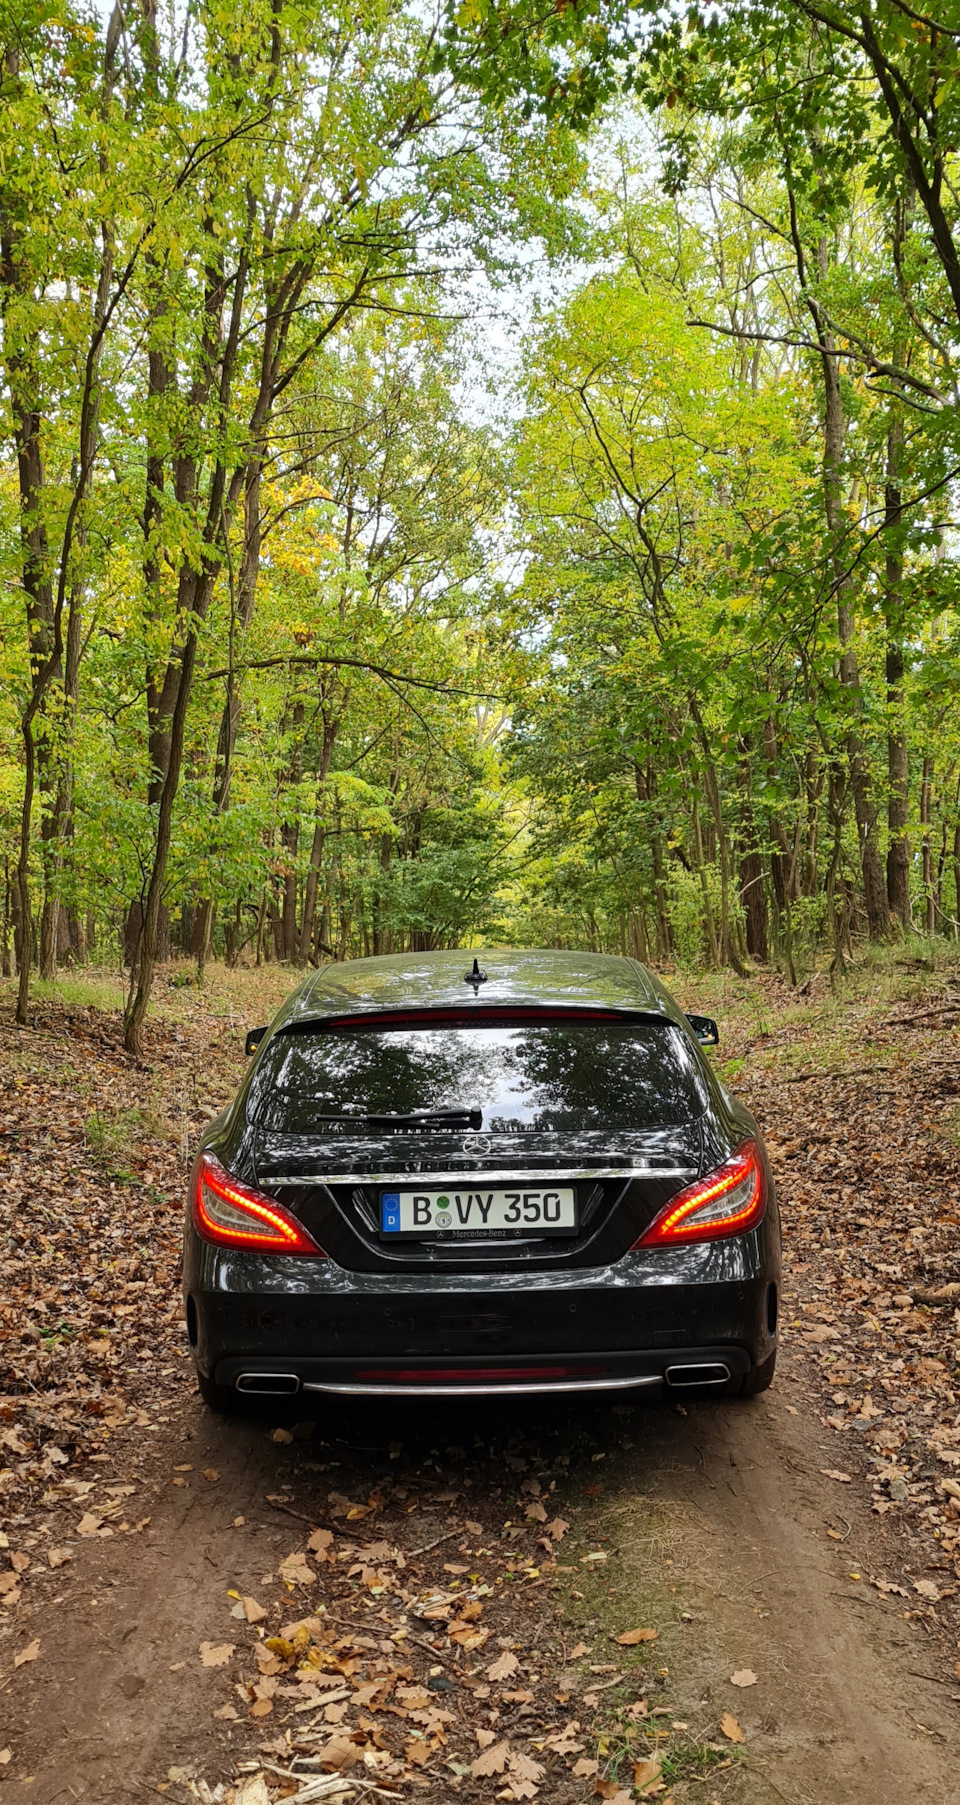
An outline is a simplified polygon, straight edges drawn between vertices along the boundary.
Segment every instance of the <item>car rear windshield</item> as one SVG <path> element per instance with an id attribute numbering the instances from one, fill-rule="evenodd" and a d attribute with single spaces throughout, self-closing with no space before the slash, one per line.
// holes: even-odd
<path id="1" fill-rule="evenodd" d="M 261 1127 L 285 1133 L 318 1132 L 325 1114 L 389 1115 L 441 1109 L 482 1110 L 482 1127 L 489 1132 L 541 1131 L 549 1132 L 670 1127 L 700 1115 L 707 1101 L 696 1053 L 673 1023 L 623 1025 L 529 1024 L 343 1029 L 278 1036 L 266 1047 L 249 1101 Z M 329 1125 L 336 1132 L 351 1129 L 348 1121 Z"/>

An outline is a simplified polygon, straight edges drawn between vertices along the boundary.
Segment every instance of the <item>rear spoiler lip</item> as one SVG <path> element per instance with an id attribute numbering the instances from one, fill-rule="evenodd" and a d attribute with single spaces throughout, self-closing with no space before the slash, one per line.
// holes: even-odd
<path id="1" fill-rule="evenodd" d="M 565 1023 L 623 1025 L 648 1024 L 678 1026 L 672 1016 L 663 1011 L 647 1008 L 635 1009 L 615 1008 L 605 1005 L 549 1004 L 545 1005 L 497 1004 L 486 1002 L 478 1006 L 466 1004 L 413 1006 L 409 1009 L 369 1010 L 293 1018 L 276 1026 L 276 1035 L 333 1030 L 442 1025 L 466 1026 L 518 1023 Z"/>

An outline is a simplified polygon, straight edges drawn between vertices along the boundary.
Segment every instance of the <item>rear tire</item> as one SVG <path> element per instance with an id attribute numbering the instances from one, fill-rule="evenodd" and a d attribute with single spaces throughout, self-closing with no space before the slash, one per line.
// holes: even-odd
<path id="1" fill-rule="evenodd" d="M 765 1361 L 754 1367 L 744 1380 L 741 1395 L 745 1397 L 752 1397 L 768 1389 L 773 1381 L 776 1367 L 777 1351 L 775 1348 Z"/>
<path id="2" fill-rule="evenodd" d="M 200 1395 L 207 1406 L 223 1414 L 238 1414 L 243 1408 L 242 1395 L 234 1388 L 222 1386 L 198 1371 L 196 1376 Z"/>

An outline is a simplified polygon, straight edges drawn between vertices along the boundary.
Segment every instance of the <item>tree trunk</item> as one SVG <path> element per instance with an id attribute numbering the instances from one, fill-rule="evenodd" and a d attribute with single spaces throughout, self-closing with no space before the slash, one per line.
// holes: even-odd
<path id="1" fill-rule="evenodd" d="M 954 829 L 953 856 L 953 870 L 955 889 L 953 935 L 955 940 L 960 938 L 960 820 L 958 820 Z"/>
<path id="2" fill-rule="evenodd" d="M 649 760 L 644 768 L 636 763 L 634 767 L 635 788 L 638 801 L 645 805 L 645 829 L 650 847 L 653 878 L 656 930 L 656 957 L 661 962 L 669 961 L 672 950 L 672 939 L 667 902 L 666 869 L 662 829 L 656 803 L 656 772 Z"/>
<path id="3" fill-rule="evenodd" d="M 691 784 L 691 820 L 695 869 L 701 887 L 706 945 L 708 961 L 713 969 L 719 969 L 721 962 L 720 949 L 716 932 L 715 921 L 706 872 L 699 814 L 699 802 L 696 787 Z"/>
<path id="4" fill-rule="evenodd" d="M 763 879 L 763 871 L 751 794 L 751 769 L 747 743 L 741 740 L 738 779 L 740 794 L 740 832 L 743 849 L 739 872 L 739 898 L 745 922 L 747 954 L 763 963 L 768 961 L 767 910 Z"/>
<path id="5" fill-rule="evenodd" d="M 197 577 L 197 590 L 189 613 L 193 617 L 187 632 L 176 702 L 172 716 L 167 767 L 160 795 L 153 863 L 145 903 L 134 992 L 134 972 L 131 976 L 131 994 L 125 1014 L 124 1043 L 127 1052 L 141 1056 L 143 1026 L 151 992 L 160 937 L 162 901 L 172 836 L 173 810 L 181 774 L 185 725 L 195 666 L 199 625 L 206 611 L 212 579 L 212 571 Z"/>
<path id="6" fill-rule="evenodd" d="M 324 727 L 321 754 L 318 770 L 315 810 L 316 816 L 305 888 L 303 912 L 297 951 L 297 963 L 303 967 L 308 963 L 314 934 L 319 877 L 325 840 L 325 825 L 320 815 L 323 788 L 329 773 L 336 738 L 342 718 L 342 710 L 331 716 L 324 714 Z"/>
<path id="7" fill-rule="evenodd" d="M 923 761 L 920 806 L 920 814 L 922 841 L 922 877 L 925 901 L 924 912 L 925 933 L 932 936 L 936 930 L 936 908 L 931 834 L 932 812 L 932 786 L 934 767 L 934 759 L 925 756 Z"/>
<path id="8" fill-rule="evenodd" d="M 789 187 L 793 244 L 804 299 L 812 318 L 819 346 L 824 394 L 823 489 L 840 647 L 839 675 L 847 695 L 848 718 L 845 744 L 857 831 L 865 905 L 870 939 L 881 940 L 888 936 L 889 922 L 885 882 L 877 841 L 876 811 L 862 729 L 862 697 L 855 644 L 854 591 L 843 497 L 843 466 L 846 428 L 843 409 L 835 338 L 811 280 L 797 218 L 795 197 Z M 829 274 L 828 240 L 822 234 L 816 246 L 815 262 L 821 281 Z"/>
<path id="9" fill-rule="evenodd" d="M 824 478 L 827 523 L 833 543 L 833 565 L 837 599 L 837 618 L 840 647 L 839 674 L 848 696 L 849 720 L 845 741 L 860 854 L 861 871 L 869 937 L 879 942 L 888 936 L 889 918 L 885 883 L 877 841 L 876 812 L 862 731 L 862 701 L 858 662 L 854 645 L 853 582 L 847 571 L 846 528 L 842 504 L 841 474 L 845 429 L 836 359 L 832 355 L 824 357 L 826 408 Z"/>
<path id="10" fill-rule="evenodd" d="M 886 644 L 885 667 L 887 715 L 888 806 L 887 894 L 890 912 L 905 931 L 911 926 L 907 825 L 909 809 L 909 775 L 903 687 L 904 673 L 903 615 L 902 499 L 900 481 L 904 434 L 902 412 L 893 412 L 888 431 L 887 478 L 885 489 L 885 598 Z"/>

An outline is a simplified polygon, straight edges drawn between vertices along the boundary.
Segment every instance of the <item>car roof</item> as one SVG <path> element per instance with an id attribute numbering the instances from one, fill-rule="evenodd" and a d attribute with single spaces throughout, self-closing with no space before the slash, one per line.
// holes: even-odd
<path id="1" fill-rule="evenodd" d="M 287 1001 L 273 1028 L 298 1026 L 309 1021 L 411 1010 L 478 1008 L 599 1009 L 668 1015 L 668 999 L 655 979 L 638 963 L 628 957 L 573 951 L 498 948 L 397 954 L 331 964 L 309 977 Z M 481 983 L 468 981 L 475 962 L 486 976 Z"/>

